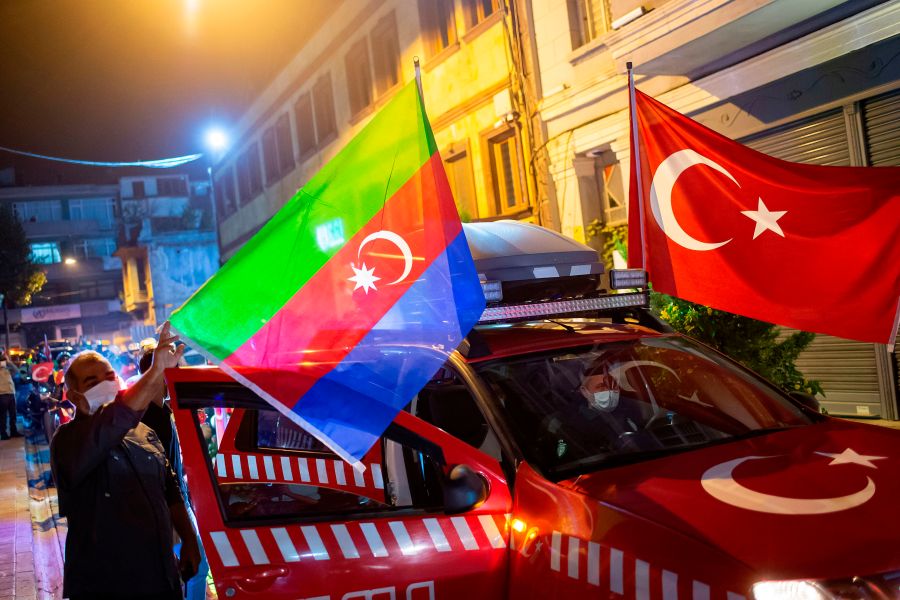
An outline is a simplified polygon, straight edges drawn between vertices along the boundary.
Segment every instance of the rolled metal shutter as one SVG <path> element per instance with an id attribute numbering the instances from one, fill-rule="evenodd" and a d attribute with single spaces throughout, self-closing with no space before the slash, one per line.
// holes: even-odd
<path id="1" fill-rule="evenodd" d="M 887 94 L 866 100 L 862 106 L 864 134 L 865 132 L 867 157 L 869 166 L 900 166 L 900 89 Z M 896 345 L 893 355 L 893 364 L 897 397 L 900 397 L 900 349 Z M 898 330 L 898 341 L 900 341 L 900 330 Z"/>
<path id="2" fill-rule="evenodd" d="M 862 416 L 880 416 L 881 406 L 874 344 L 842 339 L 818 333 L 813 342 L 798 358 L 797 367 L 807 378 L 819 381 L 825 393 L 822 404 L 831 414 Z M 788 124 L 743 140 L 745 145 L 774 157 L 789 161 L 832 166 L 847 166 L 851 164 L 849 144 L 843 110 L 837 109 L 818 116 Z M 782 335 L 786 336 L 795 330 L 784 328 Z"/>

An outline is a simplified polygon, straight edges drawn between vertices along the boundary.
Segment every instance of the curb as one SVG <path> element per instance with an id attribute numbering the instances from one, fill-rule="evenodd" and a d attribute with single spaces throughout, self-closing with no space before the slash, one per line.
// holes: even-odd
<path id="1" fill-rule="evenodd" d="M 37 442 L 38 437 L 43 438 L 43 434 L 36 435 L 30 431 L 25 439 L 25 459 L 32 525 L 34 566 L 37 591 L 37 598 L 41 600 L 60 600 L 62 596 L 65 533 L 66 529 L 65 520 L 59 517 L 56 490 L 52 483 L 49 460 L 49 445 Z"/>

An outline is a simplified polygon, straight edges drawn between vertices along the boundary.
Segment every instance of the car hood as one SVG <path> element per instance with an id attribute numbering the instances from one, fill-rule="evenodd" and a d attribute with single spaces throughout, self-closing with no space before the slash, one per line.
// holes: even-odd
<path id="1" fill-rule="evenodd" d="M 562 484 L 608 506 L 654 522 L 691 537 L 730 556 L 766 578 L 826 578 L 873 574 L 900 569 L 900 431 L 830 419 L 821 423 L 727 443 L 580 476 Z"/>

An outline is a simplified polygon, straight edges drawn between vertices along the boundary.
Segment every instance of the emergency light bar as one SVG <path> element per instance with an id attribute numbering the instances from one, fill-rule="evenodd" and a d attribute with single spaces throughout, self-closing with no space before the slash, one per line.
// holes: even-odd
<path id="1" fill-rule="evenodd" d="M 648 284 L 648 275 L 646 271 L 642 269 L 611 269 L 609 273 L 610 289 L 623 289 L 646 288 Z"/>
<path id="2" fill-rule="evenodd" d="M 478 323 L 484 323 L 552 316 L 558 316 L 570 313 L 578 313 L 632 307 L 646 306 L 649 301 L 647 291 L 638 293 L 606 295 L 599 297 L 526 304 L 491 307 L 486 308 Z"/>

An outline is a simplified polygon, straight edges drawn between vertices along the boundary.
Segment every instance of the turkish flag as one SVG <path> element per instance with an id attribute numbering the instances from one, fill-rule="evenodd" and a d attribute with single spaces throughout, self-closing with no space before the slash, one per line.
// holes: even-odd
<path id="1" fill-rule="evenodd" d="M 48 381 L 53 374 L 54 368 L 53 362 L 44 362 L 32 365 L 32 380 L 43 383 Z"/>
<path id="2" fill-rule="evenodd" d="M 785 162 L 750 149 L 707 128 L 643 94 L 636 91 L 637 147 L 633 127 L 629 219 L 629 266 L 646 267 L 655 290 L 718 309 L 798 329 L 868 342 L 891 343 L 896 328 L 900 283 L 900 168 L 829 167 Z"/>

